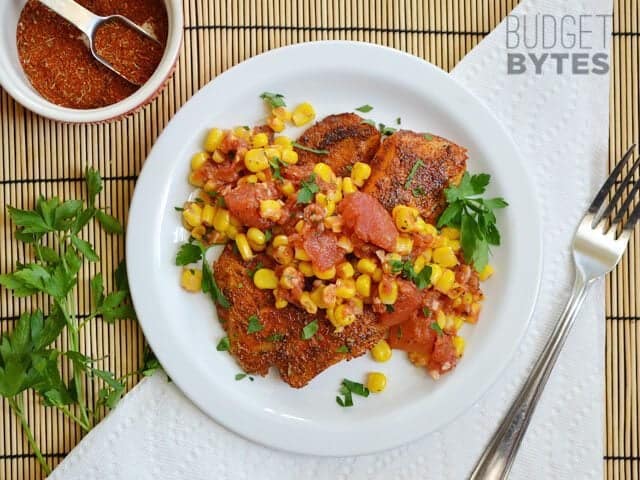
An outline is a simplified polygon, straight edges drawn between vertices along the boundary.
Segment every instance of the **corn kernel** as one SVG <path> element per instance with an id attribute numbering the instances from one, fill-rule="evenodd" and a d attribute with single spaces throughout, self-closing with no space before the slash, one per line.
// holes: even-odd
<path id="1" fill-rule="evenodd" d="M 199 270 L 185 268 L 182 272 L 181 277 L 181 287 L 190 292 L 197 292 L 201 290 L 202 272 L 203 271 Z"/>
<path id="2" fill-rule="evenodd" d="M 309 293 L 310 297 L 313 303 L 319 307 L 320 308 L 324 308 L 327 306 L 323 304 L 322 291 L 323 287 L 321 285 Z"/>
<path id="3" fill-rule="evenodd" d="M 347 177 L 344 177 L 342 181 L 342 191 L 344 195 L 357 192 L 359 190 L 358 189 L 354 184 L 351 178 Z"/>
<path id="4" fill-rule="evenodd" d="M 336 269 L 337 276 L 343 279 L 351 278 L 354 276 L 355 272 L 354 268 L 350 262 L 346 261 L 339 264 Z"/>
<path id="5" fill-rule="evenodd" d="M 323 271 L 318 269 L 314 266 L 312 267 L 314 276 L 322 280 L 329 280 L 334 278 L 336 274 L 336 268 L 333 266 L 328 269 Z M 295 257 L 301 260 L 310 260 L 305 251 L 304 255 L 308 258 L 301 258 Z M 303 252 L 305 250 L 300 250 Z"/>
<path id="6" fill-rule="evenodd" d="M 296 151 L 292 150 L 285 150 L 282 154 L 282 161 L 288 165 L 293 165 L 297 163 L 298 161 L 298 154 Z"/>
<path id="7" fill-rule="evenodd" d="M 301 273 L 306 277 L 310 277 L 314 276 L 313 269 L 311 264 L 312 263 L 303 261 L 298 264 L 298 268 Z"/>
<path id="8" fill-rule="evenodd" d="M 455 316 L 453 319 L 453 325 L 455 330 L 458 331 L 463 325 L 465 320 L 464 317 L 460 316 Z"/>
<path id="9" fill-rule="evenodd" d="M 191 236 L 197 240 L 201 240 L 203 236 L 204 236 L 206 232 L 206 228 L 202 225 L 193 228 L 190 232 Z"/>
<path id="10" fill-rule="evenodd" d="M 380 372 L 372 372 L 368 374 L 367 381 L 367 388 L 373 393 L 379 393 L 385 390 L 387 382 L 386 376 Z"/>
<path id="11" fill-rule="evenodd" d="M 443 330 L 446 326 L 447 320 L 446 316 L 442 310 L 438 310 L 436 316 L 436 321 L 438 325 Z"/>
<path id="12" fill-rule="evenodd" d="M 433 252 L 433 261 L 443 267 L 452 267 L 458 264 L 457 258 L 451 247 L 446 246 L 436 248 Z"/>
<path id="13" fill-rule="evenodd" d="M 271 129 L 275 132 L 280 132 L 284 130 L 285 128 L 285 122 L 281 119 L 274 116 L 273 116 L 268 119 L 267 123 Z"/>
<path id="14" fill-rule="evenodd" d="M 291 119 L 295 126 L 301 126 L 312 121 L 315 117 L 315 111 L 312 105 L 308 102 L 304 102 L 296 107 L 293 112 Z"/>
<path id="15" fill-rule="evenodd" d="M 403 232 L 410 232 L 414 230 L 418 219 L 419 213 L 417 209 L 403 205 L 396 205 L 392 211 L 392 216 L 397 228 Z"/>
<path id="16" fill-rule="evenodd" d="M 354 184 L 359 187 L 363 186 L 365 181 L 370 177 L 371 173 L 371 168 L 368 164 L 361 162 L 356 162 L 352 168 L 350 177 Z"/>
<path id="17" fill-rule="evenodd" d="M 482 305 L 478 302 L 474 302 L 471 306 L 471 311 L 472 315 L 476 315 L 479 313 L 481 306 Z"/>
<path id="18" fill-rule="evenodd" d="M 277 137 L 274 140 L 274 144 L 286 148 L 291 148 L 293 143 L 291 139 L 287 136 L 282 135 Z"/>
<path id="19" fill-rule="evenodd" d="M 448 269 L 444 269 L 441 275 L 436 282 L 432 282 L 436 289 L 443 293 L 447 293 L 453 286 L 455 282 L 455 274 L 452 270 Z"/>
<path id="20" fill-rule="evenodd" d="M 398 285 L 395 280 L 383 279 L 378 285 L 378 294 L 382 303 L 387 305 L 391 305 L 395 303 L 398 297 Z"/>
<path id="21" fill-rule="evenodd" d="M 195 171 L 196 170 L 197 170 L 206 163 L 209 157 L 207 153 L 205 152 L 198 152 L 193 155 L 191 159 L 191 169 Z"/>
<path id="22" fill-rule="evenodd" d="M 334 214 L 336 210 L 336 202 L 332 201 L 327 201 L 327 203 L 324 208 L 325 208 L 325 215 L 328 217 Z"/>
<path id="23" fill-rule="evenodd" d="M 224 232 L 229 239 L 235 240 L 236 237 L 239 232 L 239 228 L 232 224 L 230 224 Z"/>
<path id="24" fill-rule="evenodd" d="M 245 183 L 253 184 L 258 183 L 258 179 L 257 175 L 253 174 L 249 175 L 247 175 L 242 178 L 241 181 Z"/>
<path id="25" fill-rule="evenodd" d="M 341 216 L 337 215 L 330 215 L 325 218 L 324 223 L 325 227 L 329 229 L 335 233 L 341 233 L 343 225 L 343 220 Z M 336 204 L 332 202 L 333 206 Z"/>
<path id="26" fill-rule="evenodd" d="M 349 299 L 349 305 L 353 308 L 354 314 L 359 315 L 363 314 L 364 304 L 363 300 L 357 297 L 353 297 L 355 298 Z"/>
<path id="27" fill-rule="evenodd" d="M 292 114 L 286 107 L 282 106 L 274 108 L 273 108 L 271 112 L 273 116 L 283 121 L 290 121 L 292 116 Z"/>
<path id="28" fill-rule="evenodd" d="M 303 292 L 300 297 L 299 301 L 301 305 L 307 312 L 311 314 L 315 314 L 318 310 L 318 306 L 314 303 L 310 296 L 311 295 L 307 292 Z"/>
<path id="29" fill-rule="evenodd" d="M 255 148 L 259 148 L 267 146 L 269 143 L 269 137 L 266 133 L 262 132 L 253 136 L 252 141 L 252 146 Z"/>
<path id="30" fill-rule="evenodd" d="M 248 261 L 253 258 L 253 253 L 250 246 L 246 234 L 237 233 L 235 236 L 235 242 L 239 252 L 244 261 Z"/>
<path id="31" fill-rule="evenodd" d="M 355 285 L 357 293 L 362 297 L 365 298 L 369 297 L 371 292 L 371 279 L 370 275 L 366 274 L 362 274 L 357 277 Z"/>
<path id="32" fill-rule="evenodd" d="M 267 200 L 260 200 L 260 213 L 261 217 L 266 219 L 275 221 L 279 220 L 282 214 L 282 206 L 281 202 L 276 200 L 269 199 Z"/>
<path id="33" fill-rule="evenodd" d="M 356 292 L 355 281 L 352 279 L 338 279 L 336 283 L 336 295 L 341 298 L 346 299 L 350 299 L 356 296 Z"/>
<path id="34" fill-rule="evenodd" d="M 455 336 L 452 340 L 453 345 L 455 349 L 456 355 L 457 357 L 461 357 L 463 355 L 465 348 L 465 342 L 464 338 L 459 336 Z"/>
<path id="35" fill-rule="evenodd" d="M 224 163 L 227 159 L 221 152 L 217 151 L 214 151 L 212 157 L 214 161 L 214 162 L 220 164 L 220 163 Z"/>
<path id="36" fill-rule="evenodd" d="M 472 303 L 473 301 L 473 296 L 470 292 L 466 292 L 462 297 L 462 303 L 465 303 L 463 304 L 468 305 Z"/>
<path id="37" fill-rule="evenodd" d="M 275 247 L 286 246 L 289 244 L 288 237 L 285 235 L 280 234 L 282 235 L 276 235 L 272 240 L 272 245 Z"/>
<path id="38" fill-rule="evenodd" d="M 296 285 L 296 281 L 299 277 L 298 276 L 298 272 L 293 266 L 288 266 L 283 270 L 279 280 L 279 285 L 283 288 L 290 290 Z"/>
<path id="39" fill-rule="evenodd" d="M 253 252 L 260 252 L 265 251 L 267 247 L 266 246 L 265 244 L 260 245 L 256 243 L 249 239 L 248 238 L 248 242 Z"/>
<path id="40" fill-rule="evenodd" d="M 375 271 L 376 267 L 376 263 L 371 259 L 367 258 L 363 258 L 358 261 L 356 266 L 357 270 L 361 273 L 366 273 L 371 274 Z"/>
<path id="41" fill-rule="evenodd" d="M 233 134 L 237 137 L 242 139 L 247 140 L 249 139 L 251 135 L 251 131 L 248 127 L 244 126 L 238 126 L 233 129 Z"/>
<path id="42" fill-rule="evenodd" d="M 480 280 L 483 281 L 487 280 L 489 278 L 493 275 L 494 271 L 493 267 L 491 265 L 487 264 L 482 271 L 478 275 Z"/>
<path id="43" fill-rule="evenodd" d="M 446 238 L 452 240 L 456 240 L 460 238 L 460 232 L 457 228 L 451 227 L 445 227 L 441 229 L 440 234 Z"/>
<path id="44" fill-rule="evenodd" d="M 338 240 L 338 246 L 343 249 L 346 253 L 352 253 L 353 251 L 353 244 L 351 240 L 347 237 L 345 236 L 341 236 Z"/>
<path id="45" fill-rule="evenodd" d="M 288 304 L 288 301 L 284 299 L 280 298 L 277 298 L 275 302 L 275 306 L 277 309 L 281 309 L 285 308 Z"/>
<path id="46" fill-rule="evenodd" d="M 196 187 L 202 187 L 204 184 L 204 182 L 200 175 L 199 175 L 195 172 L 192 171 L 189 175 L 188 179 L 190 184 Z"/>
<path id="47" fill-rule="evenodd" d="M 261 268 L 256 271 L 253 277 L 253 279 L 255 286 L 261 289 L 268 289 L 273 290 L 278 287 L 278 278 L 273 270 L 265 268 Z"/>
<path id="48" fill-rule="evenodd" d="M 337 181 L 335 175 L 330 166 L 323 162 L 319 162 L 314 165 L 313 172 L 322 180 L 329 183 Z"/>
<path id="49" fill-rule="evenodd" d="M 188 225 L 192 227 L 196 227 L 200 225 L 202 220 L 201 221 L 202 208 L 196 203 L 191 203 L 183 212 L 183 219 Z"/>
<path id="50" fill-rule="evenodd" d="M 371 350 L 372 357 L 378 362 L 385 362 L 389 360 L 392 355 L 392 351 L 387 341 L 382 338 Z"/>
<path id="51" fill-rule="evenodd" d="M 259 172 L 268 168 L 269 167 L 269 163 L 264 149 L 260 148 L 255 148 L 248 151 L 245 155 L 244 159 L 244 163 L 247 169 L 252 172 Z"/>
<path id="52" fill-rule="evenodd" d="M 220 145 L 225 135 L 224 131 L 218 128 L 214 128 L 209 130 L 205 138 L 204 143 L 204 149 L 209 152 L 214 152 Z"/>
<path id="53" fill-rule="evenodd" d="M 293 250 L 290 246 L 284 245 L 272 248 L 272 256 L 279 264 L 286 265 L 290 264 L 293 260 Z"/>
<path id="54" fill-rule="evenodd" d="M 460 250 L 461 246 L 460 241 L 458 240 L 448 240 L 448 245 L 454 252 L 458 252 Z"/>
<path id="55" fill-rule="evenodd" d="M 372 280 L 376 282 L 380 282 L 382 280 L 383 274 L 383 270 L 379 267 L 377 267 L 371 275 Z"/>
<path id="56" fill-rule="evenodd" d="M 425 258 L 421 255 L 414 260 L 413 267 L 416 274 L 420 273 L 424 268 L 426 266 L 426 262 Z"/>
<path id="57" fill-rule="evenodd" d="M 352 323 L 356 318 L 355 313 L 351 312 L 347 305 L 341 304 L 335 307 L 334 311 L 332 324 L 338 328 L 346 326 Z"/>
<path id="58" fill-rule="evenodd" d="M 258 245 L 264 245 L 266 242 L 266 236 L 260 229 L 253 227 L 252 227 L 247 230 L 247 234 L 246 234 L 248 239 Z"/>
<path id="59" fill-rule="evenodd" d="M 281 192 L 288 196 L 292 196 L 295 192 L 295 188 L 292 182 L 288 180 L 285 180 L 280 186 Z"/>
<path id="60" fill-rule="evenodd" d="M 325 206 L 327 202 L 327 199 L 325 194 L 321 192 L 315 194 L 315 201 L 318 205 Z"/>
<path id="61" fill-rule="evenodd" d="M 305 261 L 310 261 L 311 259 L 303 248 L 299 247 L 295 247 L 295 256 L 294 254 L 295 259 Z"/>
<path id="62" fill-rule="evenodd" d="M 442 274 L 442 269 L 439 265 L 435 264 L 431 263 L 433 264 L 430 264 L 431 269 L 431 273 L 430 280 L 431 284 L 435 284 L 438 281 Z"/>
<path id="63" fill-rule="evenodd" d="M 402 235 L 399 235 L 396 240 L 395 252 L 403 256 L 409 255 L 413 248 L 413 238 Z"/>
<path id="64" fill-rule="evenodd" d="M 230 215 L 228 210 L 222 208 L 218 208 L 214 216 L 213 223 L 214 228 L 219 232 L 224 233 L 230 225 Z"/>

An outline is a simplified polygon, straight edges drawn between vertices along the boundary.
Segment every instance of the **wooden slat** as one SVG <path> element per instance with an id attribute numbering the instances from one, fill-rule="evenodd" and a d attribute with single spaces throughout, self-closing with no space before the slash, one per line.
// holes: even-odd
<path id="1" fill-rule="evenodd" d="M 331 0 L 184 0 L 185 25 L 183 50 L 175 74 L 160 97 L 142 111 L 119 122 L 95 126 L 73 126 L 56 124 L 28 112 L 0 89 L 0 205 L 30 206 L 39 193 L 69 198 L 82 193 L 82 172 L 87 164 L 99 168 L 106 181 L 99 202 L 124 221 L 135 181 L 152 143 L 179 107 L 213 77 L 250 56 L 284 45 L 311 40 L 344 39 L 373 42 L 408 51 L 449 70 L 492 29 L 517 4 L 517 0 L 354 0 L 350 2 Z M 604 465 L 606 479 L 639 479 L 640 447 L 638 408 L 638 378 L 640 374 L 640 297 L 637 293 L 640 268 L 640 241 L 633 239 L 630 252 L 606 283 L 606 389 Z M 614 163 L 628 144 L 638 140 L 640 11 L 637 0 L 615 0 L 610 131 L 610 166 Z M 107 367 L 120 374 L 136 369 L 141 359 L 143 343 L 141 332 L 133 322 L 122 322 L 111 327 L 95 322 L 81 339 L 87 352 L 96 358 L 108 354 Z M 31 425 L 51 465 L 56 465 L 81 438 L 81 434 L 53 410 L 41 407 L 30 394 L 23 398 Z M 18 424 L 5 402 L 1 403 L 0 478 L 12 480 L 41 479 L 42 474 L 23 437 Z M 86 233 L 102 256 L 100 267 L 110 287 L 112 269 L 124 255 L 123 239 L 106 235 L 99 229 L 89 228 Z M 7 216 L 0 215 L 0 272 L 8 271 L 29 253 L 13 239 Z M 0 293 L 0 333 L 11 329 L 17 315 L 33 305 L 30 301 L 12 299 L 4 289 Z M 82 314 L 88 306 L 87 279 L 98 270 L 94 265 L 82 270 L 82 287 L 77 295 Z"/>

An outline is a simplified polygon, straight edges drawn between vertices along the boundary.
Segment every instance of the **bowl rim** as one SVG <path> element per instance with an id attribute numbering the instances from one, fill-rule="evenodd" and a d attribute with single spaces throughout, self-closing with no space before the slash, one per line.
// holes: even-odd
<path id="1" fill-rule="evenodd" d="M 25 95 L 16 85 L 17 80 L 14 75 L 3 73 L 0 68 L 0 84 L 13 99 L 29 110 L 48 119 L 65 123 L 103 123 L 116 120 L 135 112 L 152 101 L 164 88 L 168 80 L 174 71 L 180 54 L 183 39 L 184 19 L 181 0 L 163 0 L 167 11 L 168 25 L 167 40 L 163 56 L 156 70 L 147 82 L 131 95 L 116 103 L 99 108 L 89 109 L 77 109 L 59 106 L 47 100 L 36 91 L 24 74 L 22 79 L 34 95 Z"/>

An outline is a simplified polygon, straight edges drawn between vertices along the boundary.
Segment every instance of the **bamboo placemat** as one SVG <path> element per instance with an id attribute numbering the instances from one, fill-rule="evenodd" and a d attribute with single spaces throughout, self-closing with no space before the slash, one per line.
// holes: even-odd
<path id="1" fill-rule="evenodd" d="M 99 202 L 124 222 L 137 175 L 153 142 L 179 107 L 217 74 L 251 56 L 286 44 L 325 39 L 345 39 L 373 42 L 405 50 L 449 70 L 492 29 L 519 2 L 515 0 L 368 0 L 346 2 L 339 0 L 184 0 L 185 26 L 182 52 L 176 73 L 161 96 L 144 110 L 122 121 L 100 126 L 71 126 L 54 123 L 28 112 L 0 89 L 0 206 L 30 207 L 39 193 L 70 198 L 82 195 L 82 172 L 88 164 L 100 169 L 106 185 Z M 639 479 L 640 452 L 638 386 L 640 355 L 640 295 L 636 294 L 640 283 L 640 242 L 633 240 L 629 253 L 606 284 L 606 417 L 604 462 L 607 479 Z M 638 139 L 639 101 L 640 9 L 636 0 L 614 0 L 614 24 L 610 140 L 610 165 L 627 146 Z M 111 327 L 95 321 L 86 331 L 82 340 L 92 358 L 108 355 L 105 365 L 119 375 L 136 370 L 140 364 L 144 342 L 137 324 L 126 320 Z M 80 432 L 52 409 L 44 409 L 30 395 L 25 398 L 27 415 L 47 459 L 54 467 L 81 438 Z M 0 454 L 0 478 L 9 480 L 42 479 L 40 469 L 6 403 L 2 403 Z M 107 236 L 98 228 L 88 232 L 102 258 L 100 265 L 109 289 L 112 269 L 124 255 L 123 238 Z M 8 271 L 27 254 L 12 238 L 12 229 L 3 207 L 0 216 L 0 272 Z M 10 330 L 20 312 L 32 306 L 28 300 L 14 300 L 4 289 L 0 294 L 0 332 Z M 88 311 L 88 289 L 82 289 L 78 296 L 81 313 Z M 85 282 L 96 270 L 92 265 L 81 272 Z M 132 376 L 129 387 L 138 380 Z"/>

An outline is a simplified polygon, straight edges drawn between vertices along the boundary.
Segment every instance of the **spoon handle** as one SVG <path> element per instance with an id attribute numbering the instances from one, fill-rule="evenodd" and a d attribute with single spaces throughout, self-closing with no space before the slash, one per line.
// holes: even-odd
<path id="1" fill-rule="evenodd" d="M 92 42 L 93 32 L 101 17 L 99 17 L 73 0 L 41 0 L 39 1 L 67 20 L 83 32 L 88 37 L 90 42 Z"/>

